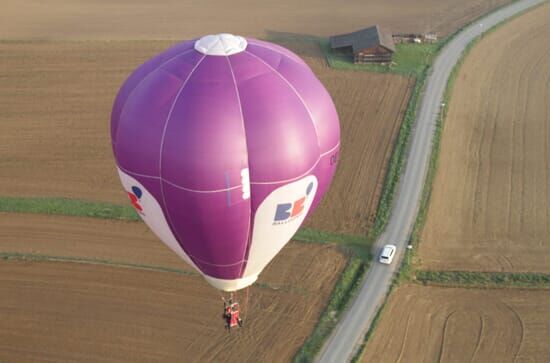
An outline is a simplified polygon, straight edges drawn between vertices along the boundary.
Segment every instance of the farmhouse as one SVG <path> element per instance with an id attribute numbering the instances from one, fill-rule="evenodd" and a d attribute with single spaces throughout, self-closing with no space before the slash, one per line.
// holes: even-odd
<path id="1" fill-rule="evenodd" d="M 330 37 L 330 45 L 333 52 L 348 54 L 353 54 L 354 58 L 354 63 L 387 63 L 391 62 L 393 53 L 395 52 L 395 47 L 391 33 L 385 32 L 376 25 L 354 32 Z"/>

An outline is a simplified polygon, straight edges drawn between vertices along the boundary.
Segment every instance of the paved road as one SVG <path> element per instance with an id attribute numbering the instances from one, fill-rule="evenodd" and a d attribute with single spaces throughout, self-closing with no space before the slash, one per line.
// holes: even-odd
<path id="1" fill-rule="evenodd" d="M 445 46 L 437 57 L 429 74 L 420 109 L 415 124 L 405 172 L 400 181 L 397 199 L 394 204 L 391 217 L 386 229 L 373 248 L 373 253 L 376 257 L 384 244 L 391 243 L 397 246 L 397 260 L 390 266 L 382 265 L 374 260 L 354 302 L 346 312 L 319 354 L 318 361 L 329 363 L 350 361 L 362 341 L 378 309 L 384 300 L 395 272 L 401 261 L 416 217 L 429 160 L 436 120 L 440 110 L 444 91 L 449 75 L 466 47 L 472 40 L 491 27 L 528 8 L 543 2 L 545 0 L 522 0 L 492 13 L 463 30 Z"/>

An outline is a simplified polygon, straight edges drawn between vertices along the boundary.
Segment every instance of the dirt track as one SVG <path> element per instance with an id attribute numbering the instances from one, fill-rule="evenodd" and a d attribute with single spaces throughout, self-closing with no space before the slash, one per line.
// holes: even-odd
<path id="1" fill-rule="evenodd" d="M 517 289 L 507 290 L 461 289 L 406 285 L 397 289 L 390 297 L 374 334 L 366 347 L 363 362 L 409 362 L 413 361 L 444 362 L 472 361 L 479 362 L 549 361 L 550 357 L 550 347 L 547 343 L 548 333 L 550 329 L 550 291 L 521 290 Z"/>
<path id="2" fill-rule="evenodd" d="M 141 1 L 128 3 L 120 0 L 104 3 L 96 0 L 84 2 L 74 2 L 66 0 L 53 0 L 45 4 L 34 1 L 5 0 L 0 15 L 0 24 L 5 24 L 0 33 L 0 38 L 7 39 L 35 38 L 44 39 L 183 39 L 208 33 L 231 32 L 254 36 L 264 36 L 271 31 L 278 31 L 324 35 L 349 31 L 377 23 L 385 25 L 396 31 L 405 32 L 415 31 L 422 32 L 433 30 L 446 34 L 458 29 L 461 25 L 501 4 L 509 3 L 509 0 L 466 0 L 459 3 L 452 1 L 423 0 L 412 3 L 402 0 L 385 1 L 381 0 L 362 1 L 358 0 L 347 1 L 344 7 L 340 2 L 307 0 L 296 3 L 289 0 L 261 4 L 248 0 L 238 0 L 228 3 L 221 0 L 202 0 L 200 7 L 190 1 L 159 1 L 152 3 Z"/>
<path id="3" fill-rule="evenodd" d="M 491 271 L 531 271 L 550 272 L 548 257 L 550 253 L 550 134 L 550 60 L 547 44 L 550 33 L 550 5 L 545 5 L 514 20 L 487 36 L 474 47 L 462 66 L 455 84 L 443 135 L 441 152 L 426 224 L 422 233 L 419 254 L 421 266 L 430 269 Z"/>
<path id="4" fill-rule="evenodd" d="M 249 305 L 245 328 L 228 334 L 223 327 L 220 296 L 198 276 L 182 276 L 171 273 L 146 271 L 72 263 L 22 262 L 0 262 L 0 357 L 0 361 L 147 361 L 268 361 L 275 358 L 288 361 L 310 333 L 343 264 L 343 258 L 331 248 L 320 248 L 304 261 L 320 259 L 331 262 L 324 265 L 307 263 L 305 267 L 279 260 L 277 270 L 298 277 L 293 283 L 291 291 L 256 288 L 250 290 Z"/>

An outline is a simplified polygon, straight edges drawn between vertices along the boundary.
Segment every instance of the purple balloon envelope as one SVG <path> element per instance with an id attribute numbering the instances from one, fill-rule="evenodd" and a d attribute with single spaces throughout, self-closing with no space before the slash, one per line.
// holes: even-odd
<path id="1" fill-rule="evenodd" d="M 146 62 L 131 74 L 119 91 L 112 110 L 111 127 L 112 144 L 121 181 L 139 215 L 161 240 L 189 264 L 193 266 L 216 288 L 227 291 L 234 291 L 252 284 L 263 269 L 294 235 L 308 214 L 312 212 L 328 188 L 335 171 L 340 142 L 339 122 L 336 110 L 329 94 L 307 65 L 295 54 L 275 44 L 228 34 L 220 34 L 178 44 Z"/>

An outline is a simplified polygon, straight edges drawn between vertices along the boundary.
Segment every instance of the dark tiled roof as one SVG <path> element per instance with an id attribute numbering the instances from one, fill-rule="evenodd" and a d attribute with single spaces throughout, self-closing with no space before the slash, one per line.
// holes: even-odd
<path id="1" fill-rule="evenodd" d="M 376 25 L 354 32 L 330 37 L 330 44 L 332 49 L 347 47 L 352 47 L 354 53 L 358 52 L 364 49 L 375 47 L 380 45 L 393 52 L 395 52 L 395 47 L 391 33 L 384 32 Z"/>

